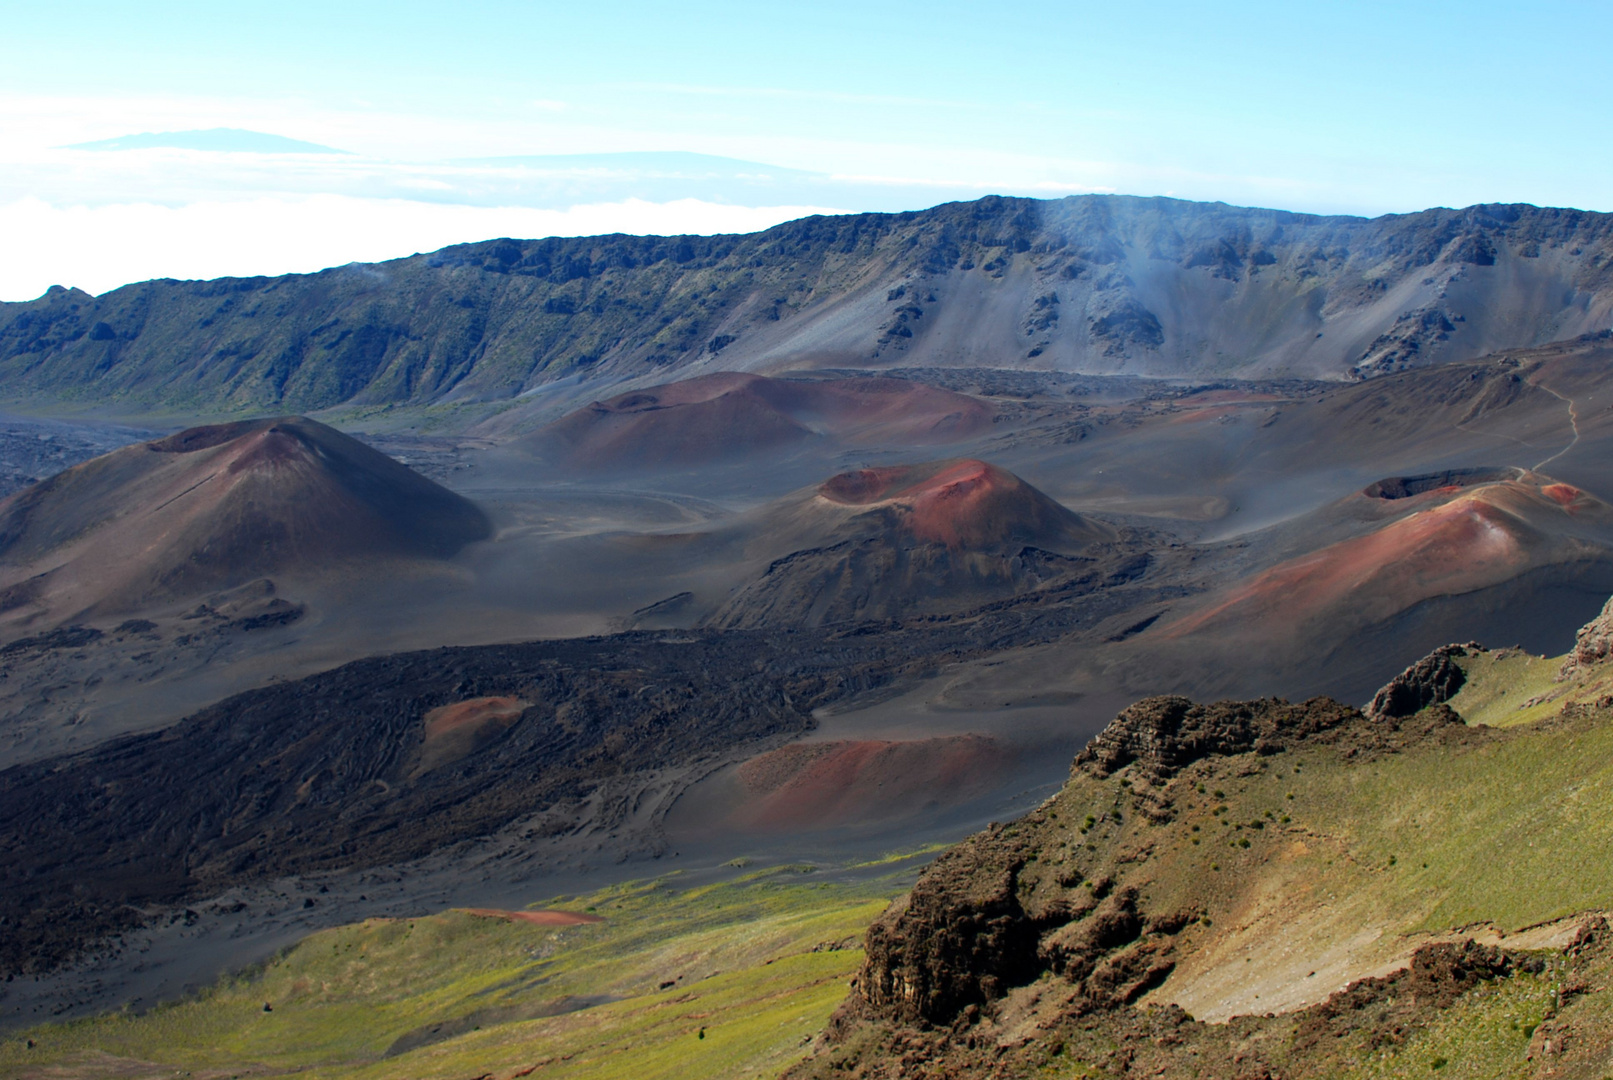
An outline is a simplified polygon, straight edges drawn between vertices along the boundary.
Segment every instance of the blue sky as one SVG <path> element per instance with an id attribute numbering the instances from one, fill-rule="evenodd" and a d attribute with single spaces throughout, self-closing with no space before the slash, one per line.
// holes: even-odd
<path id="1" fill-rule="evenodd" d="M 1084 190 L 1167 195 L 1312 211 L 1372 214 L 1485 201 L 1520 201 L 1613 210 L 1604 120 L 1613 101 L 1599 55 L 1613 25 L 1609 3 L 1023 3 L 1012 7 L 956 4 L 288 3 L 274 5 L 76 3 L 71 19 L 43 4 L 8 12 L 0 48 L 0 233 L 30 256 L 0 281 L 0 299 L 14 299 L 73 272 L 98 290 L 134 275 L 270 272 L 394 254 L 499 232 L 750 228 L 811 210 L 894 209 L 993 192 L 1055 196 Z M 458 162 L 502 156 L 674 150 L 720 155 L 824 174 L 824 185 L 770 206 L 754 191 L 608 190 Z M 344 159 L 145 150 L 97 154 L 58 147 L 141 132 L 215 127 L 263 131 L 353 151 Z M 108 253 L 65 263 L 49 238 L 76 229 L 103 237 Z"/>

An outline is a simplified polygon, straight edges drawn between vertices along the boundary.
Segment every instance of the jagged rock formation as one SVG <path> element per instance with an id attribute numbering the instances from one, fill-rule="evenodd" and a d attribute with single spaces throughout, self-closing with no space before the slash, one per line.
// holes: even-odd
<path id="1" fill-rule="evenodd" d="M 88 394 L 168 407 L 309 410 L 344 403 L 495 401 L 569 377 L 658 378 L 683 369 L 773 371 L 806 365 L 974 366 L 1187 375 L 1240 358 L 1237 372 L 1341 378 L 1470 357 L 1600 330 L 1613 310 L 1613 217 L 1580 211 L 1500 204 L 1361 219 L 1095 194 L 1048 202 L 994 197 L 917 212 L 808 218 L 748 236 L 499 239 L 383 263 L 271 278 L 144 282 L 96 296 L 58 287 L 33 302 L 0 305 L 0 379 L 11 396 L 60 399 Z"/>
<path id="2" fill-rule="evenodd" d="M 1052 802 L 1018 823 L 990 828 L 946 852 L 923 875 L 908 898 L 893 905 L 867 932 L 867 960 L 849 1007 L 852 1015 L 906 1022 L 951 1025 L 967 1008 L 986 1006 L 1049 971 L 1064 977 L 1095 1008 L 1128 1003 L 1162 981 L 1171 969 L 1171 940 L 1194 916 L 1190 911 L 1149 909 L 1137 884 L 1116 881 L 1113 867 L 1092 864 L 1073 851 L 1056 855 L 1048 840 L 1061 813 Z M 1388 747 L 1359 711 L 1323 698 L 1296 705 L 1274 699 L 1199 706 L 1182 697 L 1149 698 L 1126 710 L 1073 763 L 1071 772 L 1105 780 L 1129 766 L 1130 809 L 1152 820 L 1168 820 L 1172 806 L 1154 789 L 1195 761 L 1251 753 L 1269 755 L 1303 742 Z M 1090 817 L 1082 834 L 1101 823 Z"/>
<path id="3" fill-rule="evenodd" d="M 1075 759 L 1072 768 L 1103 779 L 1132 764 L 1156 782 L 1162 782 L 1194 762 L 1207 757 L 1253 752 L 1262 755 L 1282 752 L 1285 746 L 1358 719 L 1357 711 L 1335 703 L 1316 701 L 1294 706 L 1276 699 L 1253 702 L 1220 702 L 1204 706 L 1180 696 L 1147 698 L 1121 712 Z"/>
<path id="4" fill-rule="evenodd" d="M 1613 599 L 1610 599 L 1596 618 L 1577 631 L 1575 646 L 1564 662 L 1557 676 L 1558 681 L 1563 681 L 1583 673 L 1613 656 Z"/>
<path id="5" fill-rule="evenodd" d="M 1451 1008 L 1478 990 L 1495 989 L 1520 976 L 1541 976 L 1552 962 L 1538 953 L 1511 950 L 1467 940 L 1421 946 L 1403 967 L 1384 976 L 1364 978 L 1315 1005 L 1292 1013 L 1240 1016 L 1220 1025 L 1200 1022 L 1175 1005 L 1146 1009 L 1092 1008 L 1075 1001 L 1006 1037 L 978 1015 L 948 1028 L 908 1026 L 858 1028 L 843 1011 L 825 1049 L 784 1074 L 792 1080 L 854 1075 L 872 1080 L 906 1080 L 911 1077 L 987 1080 L 1041 1075 L 1067 1067 L 1073 1075 L 1102 1075 L 1124 1080 L 1226 1076 L 1270 1080 L 1344 1074 L 1364 1059 L 1403 1050 L 1420 1029 L 1440 1022 Z M 1509 1074 L 1540 1078 L 1595 1074 L 1605 1037 L 1597 1016 L 1550 1017 L 1518 1040 L 1525 1068 Z M 1563 1004 L 1597 986 L 1610 967 L 1606 921 L 1596 917 L 1586 919 L 1559 960 L 1562 983 L 1575 988 Z M 1435 1057 L 1441 1069 L 1450 1059 Z"/>
<path id="6" fill-rule="evenodd" d="M 1391 719 L 1411 716 L 1425 708 L 1448 701 L 1460 691 L 1466 680 L 1465 670 L 1454 659 L 1486 650 L 1477 642 L 1442 646 L 1406 669 L 1377 691 L 1364 711 L 1371 719 Z"/>

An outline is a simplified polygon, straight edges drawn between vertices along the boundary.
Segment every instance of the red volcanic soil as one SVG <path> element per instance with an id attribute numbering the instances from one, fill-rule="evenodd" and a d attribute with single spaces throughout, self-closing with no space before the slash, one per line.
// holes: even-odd
<path id="1" fill-rule="evenodd" d="M 521 718 L 529 703 L 512 696 L 498 696 L 471 699 L 433 709 L 425 713 L 422 744 L 411 774 L 416 777 L 465 757 L 499 738 Z"/>
<path id="2" fill-rule="evenodd" d="M 568 926 L 600 923 L 606 921 L 601 917 L 590 914 L 556 910 L 527 910 L 515 911 L 481 908 L 468 908 L 467 913 L 477 917 L 493 918 L 542 926 Z"/>
<path id="3" fill-rule="evenodd" d="M 789 380 L 739 373 L 718 373 L 622 395 L 578 409 L 522 441 L 531 449 L 578 468 L 647 467 L 696 464 L 828 438 L 847 445 L 891 444 L 934 445 L 965 440 L 990 428 L 994 412 L 989 404 L 964 395 L 903 380 L 876 378 Z"/>
<path id="4" fill-rule="evenodd" d="M 1585 498 L 1585 493 L 1570 485 L 1561 483 L 1556 483 L 1545 486 L 1541 489 L 1544 494 L 1565 507 L 1571 507 L 1577 502 Z"/>
<path id="5" fill-rule="evenodd" d="M 371 448 L 324 425 L 301 417 L 206 426 L 104 455 L 0 501 L 0 610 L 26 609 L 64 618 L 88 612 L 120 610 L 219 588 L 278 573 L 315 574 L 380 558 L 441 558 L 492 532 L 487 518 L 473 504 Z"/>
<path id="6" fill-rule="evenodd" d="M 1287 633 L 1312 620 L 1346 618 L 1359 622 L 1375 621 L 1437 596 L 1457 595 L 1498 584 L 1553 559 L 1559 545 L 1554 532 L 1583 511 L 1607 507 L 1569 485 L 1510 480 L 1470 487 L 1445 483 L 1402 498 L 1417 510 L 1369 534 L 1343 541 L 1282 563 L 1231 588 L 1215 605 L 1162 628 L 1163 637 L 1181 637 L 1205 631 L 1220 632 L 1240 626 L 1263 635 Z"/>
<path id="7" fill-rule="evenodd" d="M 833 504 L 856 507 L 890 507 L 900 516 L 903 526 L 918 540 L 942 543 L 949 547 L 974 549 L 1014 542 L 1043 542 L 1078 534 L 1090 539 L 1100 530 L 1011 473 L 976 459 L 959 460 L 857 470 L 834 476 L 819 486 L 818 495 Z"/>
<path id="8" fill-rule="evenodd" d="M 481 728 L 493 722 L 508 726 L 521 716 L 528 703 L 512 696 L 497 696 L 472 699 L 432 709 L 426 713 L 424 734 L 427 743 L 459 730 Z"/>
<path id="9" fill-rule="evenodd" d="M 779 829 L 799 830 L 910 816 L 965 802 L 989 792 L 1007 773 L 1013 756 L 997 740 L 973 734 L 906 741 L 865 740 L 792 744 L 748 760 L 736 771 L 744 793 L 730 820 L 740 827 L 767 831 Z"/>

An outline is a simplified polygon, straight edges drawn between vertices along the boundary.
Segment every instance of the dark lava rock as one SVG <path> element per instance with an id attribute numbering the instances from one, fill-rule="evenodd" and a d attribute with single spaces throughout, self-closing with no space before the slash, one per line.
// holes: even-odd
<path id="1" fill-rule="evenodd" d="M 1369 718 L 1376 720 L 1409 717 L 1430 706 L 1445 702 L 1456 696 L 1465 683 L 1466 674 L 1453 658 L 1485 651 L 1483 646 L 1475 642 L 1442 646 L 1403 671 L 1377 692 L 1364 711 Z"/>
<path id="2" fill-rule="evenodd" d="M 1023 860 L 1016 857 L 1012 843 L 1006 844 L 999 829 L 969 839 L 942 855 L 920 878 L 909 897 L 890 908 L 865 934 L 866 959 L 858 991 L 873 1013 L 912 1022 L 948 1022 L 966 1007 L 996 1001 L 1008 988 L 1033 980 L 1040 971 L 1037 927 L 1019 904 L 1017 876 Z"/>
<path id="3" fill-rule="evenodd" d="M 1294 705 L 1275 699 L 1250 702 L 1220 702 L 1204 706 L 1180 696 L 1149 697 L 1126 709 L 1075 758 L 1072 768 L 1102 779 L 1135 762 L 1156 780 L 1163 780 L 1202 758 L 1252 752 L 1264 754 L 1277 753 L 1291 743 L 1361 718 L 1356 710 L 1325 698 Z"/>
<path id="4" fill-rule="evenodd" d="M 1559 671 L 1558 681 L 1565 680 L 1607 660 L 1613 653 L 1613 599 L 1610 599 L 1596 618 L 1586 624 L 1577 632 L 1575 646 Z"/>
<path id="5" fill-rule="evenodd" d="M 170 727 L 0 773 L 0 971 L 48 970 L 96 938 L 143 921 L 138 909 L 216 894 L 237 883 L 326 869 L 382 865 L 415 858 L 560 806 L 560 818 L 541 827 L 565 833 L 583 823 L 562 808 L 590 800 L 594 824 L 615 828 L 628 819 L 643 777 L 763 740 L 807 731 L 814 706 L 861 684 L 874 643 L 850 647 L 782 640 L 737 633 L 663 640 L 651 634 L 490 647 L 450 648 L 359 661 L 312 677 L 240 694 Z M 458 741 L 432 738 L 425 715 L 442 706 L 502 695 L 521 703 L 518 713 Z"/>

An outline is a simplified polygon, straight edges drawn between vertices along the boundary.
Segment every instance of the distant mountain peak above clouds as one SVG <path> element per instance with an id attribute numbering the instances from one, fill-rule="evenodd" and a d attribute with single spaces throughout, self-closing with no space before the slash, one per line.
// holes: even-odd
<path id="1" fill-rule="evenodd" d="M 350 152 L 323 145 L 273 134 L 233 128 L 208 129 L 167 132 L 149 132 L 69 145 L 63 149 L 102 151 L 121 151 L 165 148 L 220 152 L 285 154 L 346 154 Z"/>
<path id="2" fill-rule="evenodd" d="M 600 173 L 687 179 L 737 178 L 750 179 L 829 179 L 826 174 L 716 155 L 684 151 L 630 151 L 603 153 L 525 155 L 482 157 L 456 160 L 456 164 L 519 168 L 543 172 L 594 174 Z"/>

